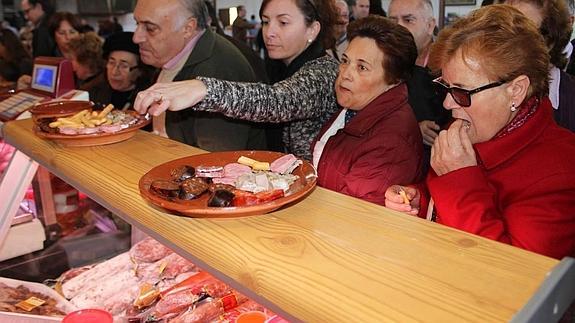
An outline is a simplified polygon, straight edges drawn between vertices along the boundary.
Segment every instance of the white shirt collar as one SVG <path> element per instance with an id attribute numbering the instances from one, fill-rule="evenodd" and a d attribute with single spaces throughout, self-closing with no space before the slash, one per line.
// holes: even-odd
<path id="1" fill-rule="evenodd" d="M 554 109 L 558 109 L 559 105 L 559 99 L 560 77 L 560 71 L 557 67 L 553 66 L 550 70 L 549 74 L 550 78 L 549 85 L 549 98 L 551 102 Z"/>

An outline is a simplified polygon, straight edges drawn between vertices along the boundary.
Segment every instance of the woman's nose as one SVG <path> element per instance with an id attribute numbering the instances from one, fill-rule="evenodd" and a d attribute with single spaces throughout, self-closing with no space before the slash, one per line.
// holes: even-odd
<path id="1" fill-rule="evenodd" d="M 351 75 L 350 71 L 349 66 L 348 64 L 341 64 L 340 67 L 340 71 L 339 71 L 341 78 L 347 80 L 351 80 Z"/>
<path id="2" fill-rule="evenodd" d="M 447 93 L 445 98 L 443 102 L 443 105 L 445 109 L 450 110 L 458 108 L 460 108 L 460 107 L 455 101 L 453 98 L 451 93 Z"/>
<path id="3" fill-rule="evenodd" d="M 276 36 L 276 28 L 270 23 L 268 23 L 268 24 L 264 26 L 262 32 L 264 37 L 267 38 L 272 38 Z"/>

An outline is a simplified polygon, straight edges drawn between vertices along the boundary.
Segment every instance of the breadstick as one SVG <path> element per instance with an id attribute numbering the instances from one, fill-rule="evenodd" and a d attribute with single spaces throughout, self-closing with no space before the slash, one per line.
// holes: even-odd
<path id="1" fill-rule="evenodd" d="M 401 187 L 399 193 L 399 194 L 403 199 L 403 203 L 406 204 L 410 204 L 410 201 L 404 189 L 402 188 L 404 187 Z"/>
<path id="2" fill-rule="evenodd" d="M 81 122 L 88 127 L 95 127 L 95 123 L 91 120 L 88 118 L 92 117 L 88 114 L 89 115 L 84 114 L 81 119 Z"/>
<path id="3" fill-rule="evenodd" d="M 89 113 L 89 110 L 85 109 L 81 111 L 70 117 L 64 118 L 66 119 L 73 120 L 77 120 L 77 121 L 81 120 L 82 117 L 87 113 Z"/>
<path id="4" fill-rule="evenodd" d="M 101 119 L 102 118 L 106 117 L 108 113 L 114 109 L 114 106 L 112 104 L 108 104 L 98 115 L 97 118 Z"/>

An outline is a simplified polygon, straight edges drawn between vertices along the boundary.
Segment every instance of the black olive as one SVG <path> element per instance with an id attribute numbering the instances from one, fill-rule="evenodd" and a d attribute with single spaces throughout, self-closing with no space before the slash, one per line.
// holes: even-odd
<path id="1" fill-rule="evenodd" d="M 154 180 L 151 184 L 150 189 L 152 192 L 162 197 L 170 199 L 178 197 L 180 189 L 180 185 L 175 182 L 167 180 Z"/>
<path id="2" fill-rule="evenodd" d="M 174 181 L 182 181 L 195 176 L 195 168 L 191 166 L 184 165 L 176 168 L 172 169 L 170 173 L 171 177 Z"/>
<path id="3" fill-rule="evenodd" d="M 210 198 L 208 202 L 208 206 L 211 207 L 227 207 L 231 206 L 235 195 L 230 191 L 222 189 L 219 189 L 214 192 Z"/>

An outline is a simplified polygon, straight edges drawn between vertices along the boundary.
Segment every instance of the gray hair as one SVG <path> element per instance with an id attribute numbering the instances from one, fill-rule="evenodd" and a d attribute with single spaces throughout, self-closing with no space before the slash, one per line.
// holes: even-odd
<path id="1" fill-rule="evenodd" d="M 566 0 L 567 6 L 569 10 L 570 15 L 573 16 L 575 15 L 575 1 L 573 0 Z"/>
<path id="2" fill-rule="evenodd" d="M 424 9 L 425 14 L 426 12 L 427 18 L 434 18 L 433 7 L 431 0 L 420 0 L 420 4 Z"/>
<path id="3" fill-rule="evenodd" d="M 339 4 L 338 3 L 343 5 L 348 6 L 348 3 L 344 0 L 335 0 L 335 4 Z"/>
<path id="4" fill-rule="evenodd" d="M 430 0 L 419 0 L 419 5 L 425 10 L 423 10 L 425 14 L 426 18 L 431 19 L 435 18 L 434 17 L 432 1 Z M 401 1 L 399 0 L 391 0 L 391 2 L 397 1 Z"/>
<path id="5" fill-rule="evenodd" d="M 196 20 L 198 29 L 205 30 L 208 26 L 208 22 L 209 16 L 207 8 L 203 0 L 180 0 L 181 3 L 187 10 Z"/>

